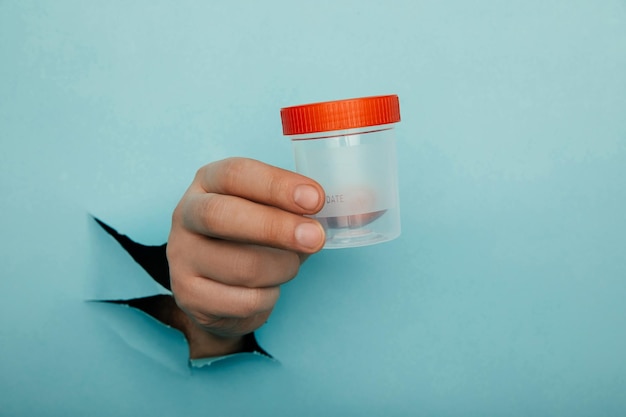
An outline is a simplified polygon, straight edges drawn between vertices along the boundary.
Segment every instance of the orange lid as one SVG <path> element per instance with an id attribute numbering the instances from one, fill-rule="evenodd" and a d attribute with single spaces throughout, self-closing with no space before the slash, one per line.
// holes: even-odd
<path id="1" fill-rule="evenodd" d="M 386 95 L 342 100 L 308 104 L 283 108 L 281 110 L 281 116 L 284 135 L 295 135 L 356 128 L 400 122 L 399 100 L 397 95 Z"/>

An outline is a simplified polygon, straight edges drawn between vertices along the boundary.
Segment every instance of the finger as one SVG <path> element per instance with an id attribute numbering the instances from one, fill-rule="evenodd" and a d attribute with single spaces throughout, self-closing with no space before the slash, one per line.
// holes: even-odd
<path id="1" fill-rule="evenodd" d="M 296 173 L 269 165 L 255 160 L 243 158 L 230 158 L 209 164 L 200 169 L 194 182 L 198 185 L 196 191 L 236 196 L 259 203 L 280 208 L 298 214 L 312 214 L 318 212 L 324 206 L 324 191 L 318 183 L 311 179 Z"/>
<path id="2" fill-rule="evenodd" d="M 225 318 L 216 317 L 212 316 L 203 318 L 203 322 L 198 322 L 195 318 L 191 317 L 190 321 L 204 333 L 208 333 L 217 337 L 231 339 L 235 337 L 243 336 L 256 330 L 268 321 L 267 320 L 271 313 L 271 310 L 245 319 Z"/>
<path id="3" fill-rule="evenodd" d="M 281 210 L 277 208 L 255 203 L 239 197 L 209 193 L 189 195 L 182 206 L 182 216 L 185 228 L 202 235 L 234 241 L 249 243 L 307 253 L 319 252 L 325 241 L 324 230 L 318 221 Z"/>
<path id="4" fill-rule="evenodd" d="M 227 285 L 253 288 L 277 286 L 283 284 L 295 277 L 299 269 L 301 260 L 297 253 L 281 249 L 263 246 L 214 239 L 195 234 L 184 234 L 185 242 L 179 242 L 178 246 L 186 248 L 184 256 L 188 261 L 184 263 L 185 269 L 184 273 L 188 275 L 197 275 L 215 280 Z"/>
<path id="5" fill-rule="evenodd" d="M 252 288 L 238 287 L 226 285 L 210 279 L 195 276 L 188 277 L 184 280 L 173 280 L 173 291 L 178 304 L 186 311 L 191 314 L 198 323 L 205 325 L 216 318 L 247 319 L 271 311 L 279 297 L 280 287 Z"/>

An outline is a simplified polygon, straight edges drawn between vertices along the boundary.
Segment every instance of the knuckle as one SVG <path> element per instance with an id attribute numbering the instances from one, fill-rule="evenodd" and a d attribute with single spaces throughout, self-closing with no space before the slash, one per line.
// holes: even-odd
<path id="1" fill-rule="evenodd" d="M 248 160 L 244 158 L 237 157 L 233 157 L 221 161 L 220 170 L 221 168 L 222 187 L 226 190 L 231 190 L 235 189 L 240 182 L 242 177 L 245 173 Z"/>
<path id="2" fill-rule="evenodd" d="M 186 252 L 184 243 L 186 239 L 188 232 L 185 231 L 173 226 L 168 238 L 165 250 L 166 250 L 166 256 L 168 263 L 170 267 L 175 266 L 180 263 L 185 259 Z"/>
<path id="3" fill-rule="evenodd" d="M 176 228 L 180 223 L 182 218 L 181 210 L 182 212 L 182 205 L 183 204 L 179 203 L 172 212 L 171 219 L 172 228 Z"/>
<path id="4" fill-rule="evenodd" d="M 261 219 L 260 225 L 264 240 L 267 240 L 268 242 L 285 244 L 290 242 L 289 236 L 293 234 L 289 232 L 290 222 L 287 222 L 275 216 L 268 216 L 262 220 Z"/>
<path id="5" fill-rule="evenodd" d="M 289 190 L 290 185 L 288 181 L 282 176 L 274 174 L 270 174 L 267 179 L 266 184 L 266 194 L 272 202 L 278 202 L 284 200 Z"/>
<path id="6" fill-rule="evenodd" d="M 204 176 L 206 172 L 209 168 L 211 165 L 212 164 L 207 164 L 197 169 L 197 170 L 194 177 L 194 182 L 199 183 L 201 183 Z"/>
<path id="7" fill-rule="evenodd" d="M 205 191 L 209 191 L 205 187 L 206 179 L 211 175 L 211 171 L 215 168 L 217 162 L 212 162 L 197 169 L 192 183 L 205 189 Z"/>
<path id="8" fill-rule="evenodd" d="M 234 261 L 233 266 L 233 274 L 241 286 L 249 287 L 254 285 L 257 280 L 258 275 L 262 268 L 262 259 L 256 254 L 251 254 L 244 252 L 240 252 Z"/>
<path id="9" fill-rule="evenodd" d="M 241 318 L 251 317 L 264 311 L 266 311 L 272 307 L 267 305 L 272 303 L 268 296 L 270 291 L 269 289 L 252 288 L 245 291 L 242 296 L 239 305 L 235 314 Z"/>
<path id="10" fill-rule="evenodd" d="M 177 305 L 183 310 L 187 311 L 188 303 L 187 296 L 183 282 L 183 281 L 178 273 L 174 271 L 170 271 L 170 284 L 173 297 Z"/>
<path id="11" fill-rule="evenodd" d="M 208 230 L 219 229 L 227 217 L 228 205 L 226 199 L 219 195 L 215 194 L 206 194 L 201 198 L 201 203 L 197 205 L 198 212 L 194 213 L 194 217 L 200 221 L 202 226 Z"/>
<path id="12" fill-rule="evenodd" d="M 178 260 L 180 257 L 181 252 L 176 241 L 170 237 L 166 246 L 166 257 L 168 264 L 170 268 L 170 275 L 172 275 L 172 267 L 177 264 Z"/>
<path id="13" fill-rule="evenodd" d="M 240 252 L 234 260 L 232 265 L 233 277 L 236 281 L 236 285 L 248 288 L 262 287 L 266 288 L 270 286 L 282 284 L 291 280 L 298 274 L 300 263 L 300 259 L 297 253 L 284 250 L 267 248 L 272 252 Z"/>
<path id="14" fill-rule="evenodd" d="M 254 315 L 260 312 L 262 303 L 262 290 L 255 288 L 253 289 L 248 289 L 245 293 L 241 300 L 238 310 L 238 314 L 242 317 L 249 317 Z"/>

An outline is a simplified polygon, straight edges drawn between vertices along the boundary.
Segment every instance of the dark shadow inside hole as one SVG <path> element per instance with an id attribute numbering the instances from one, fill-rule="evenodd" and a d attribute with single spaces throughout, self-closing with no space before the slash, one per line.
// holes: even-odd
<path id="1" fill-rule="evenodd" d="M 142 311 L 168 326 L 175 328 L 183 333 L 189 345 L 189 359 L 197 359 L 207 357 L 206 352 L 211 339 L 217 336 L 207 334 L 202 330 L 180 309 L 171 295 L 160 294 L 151 296 L 124 300 L 102 300 L 100 301 L 118 304 L 124 304 Z M 101 220 L 94 218 L 97 223 L 123 247 L 136 262 L 158 283 L 166 289 L 171 290 L 170 284 L 169 267 L 166 254 L 167 245 L 149 246 L 140 244 L 121 234 Z M 254 333 L 249 333 L 236 343 L 236 351 L 228 353 L 257 353 L 272 358 L 266 351 L 259 346 Z"/>

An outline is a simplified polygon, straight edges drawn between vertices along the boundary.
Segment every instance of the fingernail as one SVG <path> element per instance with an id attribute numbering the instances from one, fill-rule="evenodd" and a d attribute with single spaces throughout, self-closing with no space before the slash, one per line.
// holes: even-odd
<path id="1" fill-rule="evenodd" d="M 320 198 L 319 194 L 316 188 L 312 186 L 303 184 L 296 187 L 294 193 L 294 201 L 302 208 L 306 210 L 314 210 L 318 206 Z"/>
<path id="2" fill-rule="evenodd" d="M 304 247 L 314 249 L 320 246 L 324 237 L 323 231 L 320 226 L 315 224 L 309 223 L 302 223 L 295 228 L 295 238 L 298 243 Z"/>

